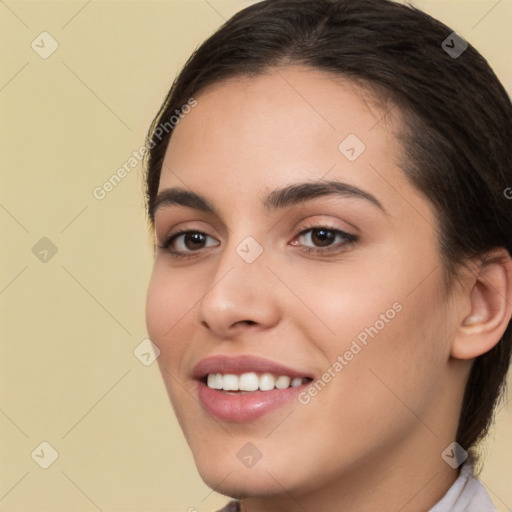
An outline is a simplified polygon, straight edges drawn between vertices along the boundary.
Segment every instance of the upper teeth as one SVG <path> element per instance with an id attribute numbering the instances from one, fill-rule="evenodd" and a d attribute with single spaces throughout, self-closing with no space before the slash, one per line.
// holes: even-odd
<path id="1" fill-rule="evenodd" d="M 208 387 L 215 389 L 220 389 L 228 391 L 254 391 L 258 390 L 265 391 L 271 390 L 275 387 L 278 389 L 285 389 L 291 386 L 295 387 L 299 386 L 303 383 L 303 379 L 299 377 L 293 378 L 283 375 L 276 377 L 272 374 L 266 373 L 259 375 L 254 372 L 250 372 L 239 375 L 229 374 L 208 374 L 207 381 Z"/>

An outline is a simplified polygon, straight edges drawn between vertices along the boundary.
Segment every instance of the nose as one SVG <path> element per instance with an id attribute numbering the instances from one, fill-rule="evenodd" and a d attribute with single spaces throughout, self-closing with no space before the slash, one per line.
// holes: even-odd
<path id="1" fill-rule="evenodd" d="M 267 267 L 268 259 L 265 250 L 252 262 L 237 246 L 230 245 L 226 247 L 219 257 L 217 265 L 206 287 L 204 296 L 199 302 L 197 310 L 198 320 L 200 324 L 220 338 L 232 338 L 245 329 L 262 330 L 275 326 L 279 322 L 280 314 L 278 297 L 276 291 L 277 282 L 273 274 Z"/>

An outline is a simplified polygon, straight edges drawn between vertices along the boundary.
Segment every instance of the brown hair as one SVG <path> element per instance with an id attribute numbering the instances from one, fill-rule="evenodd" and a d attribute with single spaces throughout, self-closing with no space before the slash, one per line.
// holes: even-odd
<path id="1" fill-rule="evenodd" d="M 157 129 L 207 86 L 232 77 L 264 73 L 269 67 L 290 63 L 300 64 L 350 78 L 375 89 L 383 100 L 382 90 L 400 109 L 405 129 L 401 138 L 406 157 L 402 164 L 406 176 L 434 204 L 438 222 L 438 240 L 448 290 L 452 286 L 460 268 L 469 258 L 483 257 L 494 248 L 503 247 L 512 255 L 512 203 L 503 192 L 512 184 L 512 105 L 505 90 L 484 58 L 470 45 L 459 55 L 450 54 L 449 48 L 464 49 L 462 40 L 454 39 L 450 28 L 416 8 L 384 0 L 267 0 L 244 9 L 231 18 L 193 53 L 174 82 L 148 133 L 146 163 L 146 196 L 149 221 L 154 224 L 153 205 L 158 189 L 162 164 L 172 131 Z M 512 321 L 501 339 L 491 350 L 475 359 L 466 387 L 456 439 L 475 458 L 474 446 L 488 431 L 496 405 L 505 385 L 512 349 Z"/>

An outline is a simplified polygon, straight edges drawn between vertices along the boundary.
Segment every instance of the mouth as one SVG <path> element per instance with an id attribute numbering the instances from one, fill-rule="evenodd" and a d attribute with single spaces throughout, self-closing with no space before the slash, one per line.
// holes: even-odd
<path id="1" fill-rule="evenodd" d="M 313 376 L 309 373 L 287 367 L 275 362 L 251 356 L 214 356 L 203 360 L 194 368 L 193 375 L 196 382 L 196 389 L 199 400 L 205 411 L 219 420 L 234 422 L 244 422 L 254 420 L 288 404 L 313 380 Z"/>

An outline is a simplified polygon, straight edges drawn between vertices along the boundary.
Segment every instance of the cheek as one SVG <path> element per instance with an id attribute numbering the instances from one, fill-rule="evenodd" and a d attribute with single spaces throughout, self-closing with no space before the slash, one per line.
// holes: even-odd
<path id="1" fill-rule="evenodd" d="M 389 422 L 389 429 L 395 428 L 390 418 L 399 419 L 404 425 L 415 420 L 411 411 L 423 418 L 436 402 L 445 379 L 446 363 L 449 358 L 449 338 L 442 313 L 445 309 L 442 304 L 436 301 L 435 288 L 425 285 L 421 293 L 400 296 L 400 300 L 394 303 L 398 308 L 384 312 L 385 302 L 383 307 L 368 318 L 368 324 L 353 337 L 361 348 L 360 352 L 352 358 L 346 376 L 353 392 L 353 402 L 356 409 L 359 402 L 367 405 L 366 414 L 383 423 Z M 389 322 L 375 320 L 382 311 Z M 364 335 L 365 344 L 359 343 L 360 334 Z"/>
<path id="2" fill-rule="evenodd" d="M 389 330 L 391 325 L 398 322 L 403 313 L 404 294 L 400 274 L 393 276 L 388 266 L 384 268 L 380 265 L 372 264 L 362 261 L 355 261 L 345 265 L 333 266 L 310 270 L 300 281 L 295 281 L 295 293 L 302 298 L 309 310 L 308 312 L 299 306 L 296 311 L 300 314 L 297 319 L 307 331 L 309 339 L 317 339 L 324 353 L 331 359 L 349 349 L 352 341 L 358 338 L 362 343 Z"/>
<path id="3" fill-rule="evenodd" d="M 180 344 L 175 342 L 182 336 L 180 329 L 187 319 L 187 314 L 194 302 L 184 288 L 160 265 L 156 263 L 147 289 L 146 306 L 146 324 L 149 337 L 161 351 L 160 362 L 175 360 L 175 353 L 180 350 Z"/>
<path id="4" fill-rule="evenodd" d="M 432 261 L 415 261 L 411 258 L 395 259 L 386 263 L 370 265 L 351 265 L 349 273 L 340 268 L 336 275 L 310 275 L 307 283 L 303 282 L 297 292 L 303 294 L 309 290 L 305 301 L 313 312 L 298 319 L 307 337 L 316 341 L 325 362 L 324 370 L 344 377 L 336 378 L 337 393 L 344 394 L 347 407 L 353 399 L 355 405 L 367 403 L 369 411 L 382 409 L 385 403 L 398 402 L 393 392 L 412 403 L 418 403 L 432 395 L 442 376 L 449 354 L 448 305 L 438 297 L 441 275 L 439 270 L 432 274 Z M 421 281 L 427 274 L 429 279 Z"/>
<path id="5" fill-rule="evenodd" d="M 166 329 L 169 329 L 172 323 L 168 317 L 170 312 L 172 312 L 172 301 L 169 295 L 167 287 L 154 269 L 147 289 L 146 306 L 146 325 L 150 339 L 161 348 L 160 345 L 165 335 Z"/>
<path id="6" fill-rule="evenodd" d="M 436 331 L 443 319 L 444 304 L 440 300 L 438 294 L 441 276 L 440 270 L 432 271 L 436 266 L 435 256 L 425 246 L 425 251 L 411 251 L 398 242 L 384 246 L 377 251 L 359 253 L 357 257 L 350 257 L 344 265 L 313 268 L 297 283 L 296 294 L 303 298 L 312 313 L 306 315 L 311 339 L 325 339 L 325 351 L 330 351 L 329 346 L 336 352 L 349 348 L 352 340 L 360 340 L 381 339 L 380 345 L 385 345 L 387 349 L 416 345 L 415 338 L 421 338 L 431 331 Z"/>
<path id="7" fill-rule="evenodd" d="M 185 277 L 179 273 L 170 271 L 163 262 L 156 260 L 147 290 L 146 307 L 146 319 L 148 334 L 155 343 L 174 339 L 182 323 L 186 321 L 194 305 L 199 299 L 200 293 L 191 291 L 195 288 L 190 285 L 191 281 Z"/>
<path id="8" fill-rule="evenodd" d="M 183 288 L 176 284 L 176 280 L 170 277 L 170 273 L 157 262 L 153 270 L 147 291 L 146 304 L 146 323 L 148 335 L 151 340 L 160 350 L 160 354 L 157 360 L 162 378 L 167 390 L 170 399 L 179 421 L 182 416 L 176 408 L 176 404 L 182 402 L 187 403 L 187 395 L 179 399 L 181 386 L 177 384 L 179 363 L 183 360 L 186 343 L 183 343 L 185 336 L 182 330 L 187 320 L 186 314 L 190 309 Z"/>

